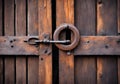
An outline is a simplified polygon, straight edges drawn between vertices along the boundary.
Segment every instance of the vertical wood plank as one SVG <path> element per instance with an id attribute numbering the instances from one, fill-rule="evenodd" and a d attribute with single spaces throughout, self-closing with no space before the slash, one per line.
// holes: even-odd
<path id="1" fill-rule="evenodd" d="M 96 13 L 95 8 L 96 10 L 95 4 L 95 0 L 75 0 L 75 23 L 76 27 L 80 30 L 80 34 L 83 36 L 95 35 L 96 27 L 95 23 L 96 21 L 96 15 L 95 11 Z M 96 84 L 96 61 L 95 57 L 89 56 L 91 57 L 82 56 L 84 57 L 76 57 L 75 60 L 75 83 L 78 84 Z"/>
<path id="2" fill-rule="evenodd" d="M 118 84 L 120 84 L 120 57 L 118 57 Z"/>
<path id="3" fill-rule="evenodd" d="M 98 0 L 97 3 L 97 35 L 104 35 L 102 36 L 109 35 L 117 35 L 117 6 L 116 8 L 117 4 L 117 0 Z M 118 80 L 117 82 L 117 60 L 114 56 L 114 58 L 106 57 L 98 57 L 97 62 L 97 84 L 117 84 Z M 109 47 L 109 45 L 107 44 L 105 45 L 108 45 L 108 49 Z"/>
<path id="4" fill-rule="evenodd" d="M 5 36 L 14 36 L 14 0 L 4 0 L 4 24 Z M 14 65 L 15 67 L 14 62 L 15 61 L 14 57 L 6 57 L 5 60 L 5 84 L 14 84 L 15 82 L 15 72 Z"/>
<path id="5" fill-rule="evenodd" d="M 38 0 L 27 0 L 28 2 L 27 1 L 28 5 L 27 10 L 28 8 L 28 15 L 27 13 L 28 17 L 27 15 L 28 25 L 28 29 L 27 33 L 28 31 L 28 36 L 36 36 L 34 35 L 38 36 Z M 28 56 L 28 84 L 38 84 L 38 68 L 39 70 L 38 65 L 38 60 L 39 58 L 34 56 L 30 56 L 29 58 Z"/>
<path id="6" fill-rule="evenodd" d="M 39 84 L 52 84 L 52 47 L 51 43 L 50 45 L 41 44 L 40 46 L 40 50 L 39 63 Z M 40 39 L 44 39 L 43 33 L 44 34 L 49 34 L 49 35 L 52 40 L 52 23 L 51 8 L 51 0 L 39 0 L 38 4 L 39 10 L 38 8 L 39 12 L 39 31 Z"/>
<path id="7" fill-rule="evenodd" d="M 3 28 L 2 29 L 3 25 L 3 17 L 2 19 L 3 15 L 3 2 L 4 1 L 0 0 L 0 36 L 2 36 L 2 32 Z"/>
<path id="8" fill-rule="evenodd" d="M 120 35 L 120 0 L 117 0 L 118 5 L 117 3 L 118 9 L 117 7 L 118 11 L 117 9 L 118 13 L 118 32 Z"/>
<path id="9" fill-rule="evenodd" d="M 68 56 L 66 52 L 59 50 L 59 83 L 62 84 L 74 84 L 74 56 L 72 54 Z M 56 3 L 56 15 L 57 15 L 56 19 L 57 27 L 64 23 L 67 23 L 74 24 L 74 0 L 57 0 Z"/>
<path id="10" fill-rule="evenodd" d="M 4 12 L 5 16 L 4 14 L 4 19 L 5 23 L 4 21 L 4 25 L 5 29 L 4 27 L 5 32 L 5 35 L 8 36 L 14 36 L 14 0 L 5 0 L 4 3 Z"/>
<path id="11" fill-rule="evenodd" d="M 3 17 L 2 19 L 3 15 L 3 2 L 4 1 L 0 0 L 0 36 L 2 36 L 3 28 Z M 3 59 L 4 58 L 0 57 L 0 84 L 3 84 Z"/>
<path id="12" fill-rule="evenodd" d="M 26 34 L 26 0 L 16 0 L 16 18 L 14 19 L 16 19 L 15 23 L 16 27 L 16 31 L 15 31 L 17 36 L 25 36 Z M 26 84 L 26 57 L 22 56 L 22 57 L 17 56 L 16 59 L 16 84 Z"/>
<path id="13" fill-rule="evenodd" d="M 120 36 L 120 0 L 116 0 L 118 1 L 118 10 L 117 8 L 118 14 L 118 33 Z M 120 84 L 120 55 L 118 58 L 118 84 Z"/>

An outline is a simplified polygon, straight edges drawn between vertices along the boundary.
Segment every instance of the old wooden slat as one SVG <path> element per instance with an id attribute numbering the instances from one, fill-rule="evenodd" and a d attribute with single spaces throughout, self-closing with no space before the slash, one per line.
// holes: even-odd
<path id="1" fill-rule="evenodd" d="M 19 37 L 21 36 L 14 36 L 16 37 L 12 36 L 7 37 L 9 36 L 5 37 L 0 37 L 0 55 L 34 55 L 38 55 L 38 48 L 34 47 L 36 46 L 29 45 L 29 43 L 23 42 L 29 38 L 33 38 L 33 35 L 32 37 L 28 36 L 30 37 L 23 36 Z M 8 56 L 10 57 L 12 56 Z"/>
<path id="2" fill-rule="evenodd" d="M 0 36 L 2 36 L 2 32 L 3 28 L 2 29 L 3 25 L 3 2 L 4 1 L 0 0 Z"/>
<path id="3" fill-rule="evenodd" d="M 3 2 L 4 1 L 0 0 L 0 36 L 4 35 L 2 34 L 3 26 L 3 17 L 2 19 L 3 15 Z M 0 57 L 0 84 L 3 84 L 3 59 L 4 58 Z"/>
<path id="4" fill-rule="evenodd" d="M 101 36 L 112 35 L 117 35 L 117 6 L 116 8 L 117 4 L 117 0 L 98 0 L 97 3 L 97 35 L 103 35 Z M 99 57 L 97 60 L 97 84 L 117 84 L 117 60 L 114 56 L 114 58 L 104 57 Z"/>
<path id="5" fill-rule="evenodd" d="M 27 6 L 28 14 L 27 12 L 28 17 L 27 15 L 27 20 L 28 26 L 27 24 L 28 28 L 28 32 L 27 30 L 29 36 L 33 36 L 34 35 L 38 36 L 38 0 L 27 0 L 27 4 L 28 2 Z M 28 57 L 28 84 L 38 84 L 38 68 L 39 70 L 38 65 L 39 61 L 38 63 L 38 57 L 33 56 L 29 56 L 31 57 Z"/>
<path id="6" fill-rule="evenodd" d="M 80 40 L 80 43 L 76 49 L 75 48 L 74 55 L 111 55 L 111 56 L 110 57 L 114 57 L 116 56 L 112 56 L 113 55 L 119 55 L 120 53 L 120 41 L 119 43 L 120 39 L 120 36 L 82 36 Z"/>
<path id="7" fill-rule="evenodd" d="M 118 11 L 117 9 L 118 13 L 118 33 L 120 36 L 120 0 L 117 0 L 118 2 L 117 6 L 118 4 Z M 120 84 L 120 55 L 118 58 L 118 84 Z"/>
<path id="8" fill-rule="evenodd" d="M 118 84 L 120 84 L 120 57 L 118 57 Z"/>
<path id="9" fill-rule="evenodd" d="M 76 49 L 75 49 L 73 54 L 76 55 L 119 55 L 120 53 L 120 49 L 119 51 L 120 45 L 120 36 L 81 36 L 80 38 L 80 42 Z M 33 45 L 29 45 L 29 43 L 23 41 L 28 40 L 28 38 L 40 38 L 37 36 L 19 36 L 13 37 L 15 36 L 11 36 L 1 37 L 0 35 L 0 55 L 39 55 L 39 53 L 38 48 Z M 12 44 L 15 47 L 11 47 Z M 11 41 L 12 41 L 12 43 L 8 43 Z"/>
<path id="10" fill-rule="evenodd" d="M 59 50 L 59 83 L 62 84 L 74 84 L 74 58 L 73 54 L 72 54 L 68 56 L 66 52 Z M 67 23 L 74 24 L 74 0 L 57 0 L 56 3 L 56 15 L 57 15 L 56 19 L 57 27 L 64 23 Z"/>
<path id="11" fill-rule="evenodd" d="M 49 45 L 42 44 L 40 45 L 40 49 L 39 64 L 39 84 L 52 84 L 52 48 L 51 44 Z M 38 4 L 39 10 L 38 8 L 39 12 L 38 11 L 39 15 L 39 33 L 40 39 L 44 39 L 50 37 L 51 40 L 52 38 L 52 24 L 51 9 L 51 0 L 39 0 Z"/>
<path id="12" fill-rule="evenodd" d="M 16 0 L 16 19 L 15 17 L 16 21 L 15 23 L 16 27 L 16 31 L 15 31 L 17 36 L 23 36 L 24 35 L 25 37 L 26 33 L 26 1 L 24 0 Z M 19 57 L 20 56 L 16 57 L 16 84 L 26 84 L 26 57 L 25 56 Z"/>
<path id="13" fill-rule="evenodd" d="M 96 30 L 95 23 L 96 19 L 95 21 L 96 16 L 95 9 L 96 9 L 95 4 L 95 0 L 75 0 L 75 26 L 80 30 L 80 34 L 83 36 L 95 35 L 96 31 L 95 33 Z M 95 58 L 91 56 L 89 57 L 82 56 L 80 57 L 75 57 L 75 83 L 80 84 L 78 83 L 83 84 L 96 84 L 96 62 Z"/>
<path id="14" fill-rule="evenodd" d="M 117 4 L 118 2 L 117 6 L 118 4 L 118 11 L 117 9 L 118 13 L 118 32 L 120 35 L 120 0 L 116 0 L 118 1 Z"/>
<path id="15" fill-rule="evenodd" d="M 5 32 L 4 31 L 5 36 L 14 36 L 14 0 L 4 0 L 4 30 Z M 14 84 L 15 82 L 15 64 L 14 64 L 15 62 L 15 58 L 13 57 L 6 57 L 5 60 L 5 81 L 4 79 L 5 83 L 6 84 Z"/>

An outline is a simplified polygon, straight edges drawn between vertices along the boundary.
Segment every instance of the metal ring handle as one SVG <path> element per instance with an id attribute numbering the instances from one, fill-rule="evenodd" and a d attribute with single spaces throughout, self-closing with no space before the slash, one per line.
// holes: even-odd
<path id="1" fill-rule="evenodd" d="M 78 44 L 80 39 L 80 35 L 79 32 L 75 26 L 71 24 L 64 24 L 60 26 L 55 30 L 54 35 L 54 40 L 59 40 L 59 36 L 61 32 L 62 31 L 66 29 L 67 28 L 71 30 L 73 34 L 74 38 L 72 43 L 68 45 L 59 44 L 55 44 L 59 49 L 67 51 L 67 50 L 71 50 L 75 48 Z"/>

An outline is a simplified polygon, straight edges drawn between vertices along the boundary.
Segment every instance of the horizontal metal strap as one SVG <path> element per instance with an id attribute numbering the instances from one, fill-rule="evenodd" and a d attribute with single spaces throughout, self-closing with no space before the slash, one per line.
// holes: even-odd
<path id="1" fill-rule="evenodd" d="M 74 51 L 74 55 L 80 55 L 78 56 L 87 55 L 120 55 L 120 36 L 82 36 L 79 44 L 75 50 Z"/>

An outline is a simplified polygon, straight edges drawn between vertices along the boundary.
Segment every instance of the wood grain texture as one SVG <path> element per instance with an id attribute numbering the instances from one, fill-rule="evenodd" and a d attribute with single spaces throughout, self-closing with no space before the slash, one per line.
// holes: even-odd
<path id="1" fill-rule="evenodd" d="M 10 55 L 9 57 L 11 57 L 11 55 L 24 55 L 26 56 L 31 55 L 38 55 L 39 53 L 39 51 L 37 47 L 29 45 L 29 43 L 23 42 L 29 38 L 40 38 L 37 36 L 38 37 L 34 36 L 4 36 L 6 37 L 1 36 L 0 39 L 0 55 Z"/>
<path id="2" fill-rule="evenodd" d="M 26 34 L 26 1 L 24 0 L 16 0 L 16 16 L 15 20 L 16 18 L 15 23 L 16 27 L 16 31 L 15 31 L 17 36 L 25 36 Z M 26 56 L 22 56 L 22 57 L 17 56 L 16 59 L 16 84 L 26 84 Z"/>
<path id="3" fill-rule="evenodd" d="M 79 30 L 81 35 L 87 36 L 90 35 L 95 35 L 96 31 L 95 27 L 96 25 L 95 26 L 96 18 L 95 13 L 96 15 L 95 6 L 95 0 L 75 0 L 75 25 Z"/>
<path id="4" fill-rule="evenodd" d="M 120 57 L 118 57 L 118 84 L 120 84 Z"/>
<path id="5" fill-rule="evenodd" d="M 2 32 L 3 28 L 3 17 L 2 19 L 3 15 L 3 2 L 4 1 L 0 0 L 0 36 L 2 36 L 3 30 Z M 3 59 L 4 58 L 0 57 L 0 84 L 3 84 Z"/>
<path id="6" fill-rule="evenodd" d="M 118 33 L 120 36 L 120 0 L 117 0 L 118 5 L 117 3 L 118 7 L 118 10 L 117 8 L 118 13 L 118 17 L 117 15 L 118 19 Z M 118 58 L 118 84 L 120 84 L 120 55 Z"/>
<path id="7" fill-rule="evenodd" d="M 4 25 L 5 35 L 8 36 L 14 36 L 14 0 L 5 0 L 4 3 Z"/>
<path id="8" fill-rule="evenodd" d="M 2 36 L 2 35 L 3 31 L 2 33 L 3 27 L 3 2 L 4 1 L 0 0 L 0 36 Z"/>
<path id="9" fill-rule="evenodd" d="M 100 35 L 106 36 L 107 35 L 117 35 L 117 0 L 101 0 L 103 1 L 99 0 L 97 2 L 97 34 Z"/>
<path id="10" fill-rule="evenodd" d="M 74 55 L 81 55 L 79 56 L 83 55 L 87 55 L 89 57 L 92 55 L 111 55 L 107 57 L 118 57 L 116 56 L 120 55 L 120 45 L 119 47 L 120 43 L 119 41 L 120 37 L 120 36 L 81 36 L 80 44 L 78 45 L 74 52 Z"/>
<path id="11" fill-rule="evenodd" d="M 52 84 L 52 47 L 51 43 L 50 45 L 41 44 L 40 46 L 40 50 L 39 63 L 39 84 Z M 50 36 L 50 39 L 52 39 L 52 23 L 51 8 L 51 0 L 39 0 L 38 4 L 39 10 L 38 8 L 39 12 L 39 33 L 40 39 L 43 39 Z M 47 34 L 49 35 L 46 35 Z"/>
<path id="12" fill-rule="evenodd" d="M 66 52 L 59 50 L 59 83 L 62 84 L 74 84 L 74 58 L 73 54 L 72 54 L 68 56 L 66 53 Z M 57 0 L 56 3 L 56 15 L 57 15 L 56 19 L 57 27 L 64 23 L 67 23 L 74 24 L 74 0 Z"/>
<path id="13" fill-rule="evenodd" d="M 120 0 L 117 0 L 118 5 L 117 3 L 118 9 L 117 7 L 118 15 L 118 32 L 120 35 Z"/>
<path id="14" fill-rule="evenodd" d="M 84 36 L 95 35 L 96 27 L 95 23 L 96 21 L 95 4 L 95 0 L 75 0 L 75 25 L 79 30 L 81 35 Z M 78 84 L 96 84 L 96 61 L 95 57 L 89 56 L 91 57 L 84 56 L 80 56 L 82 57 L 75 57 L 75 83 Z"/>
<path id="15" fill-rule="evenodd" d="M 98 0 L 97 3 L 97 35 L 103 35 L 101 36 L 112 35 L 117 35 L 117 9 L 116 5 L 117 7 L 117 3 L 116 1 L 118 0 Z M 117 84 L 117 60 L 114 56 L 114 58 L 106 57 L 99 57 L 97 60 L 97 84 Z"/>
<path id="16" fill-rule="evenodd" d="M 28 15 L 27 20 L 28 24 L 27 22 L 28 26 L 27 24 L 28 28 L 28 31 L 27 29 L 28 35 L 29 36 L 36 36 L 34 35 L 38 36 L 38 0 L 28 0 L 27 4 L 28 2 L 28 8 L 27 6 L 28 11 L 27 15 Z M 38 60 L 39 58 L 34 56 L 30 56 L 29 58 L 28 56 L 28 84 L 38 84 L 38 68 L 39 70 L 38 66 L 38 62 L 39 64 Z"/>
<path id="17" fill-rule="evenodd" d="M 14 0 L 4 0 L 4 30 L 5 32 L 4 31 L 5 36 L 14 36 Z M 6 84 L 14 84 L 15 82 L 15 67 L 14 69 L 15 65 L 14 62 L 15 64 L 15 58 L 13 57 L 6 57 L 5 60 L 5 81 L 4 79 L 5 83 Z"/>

